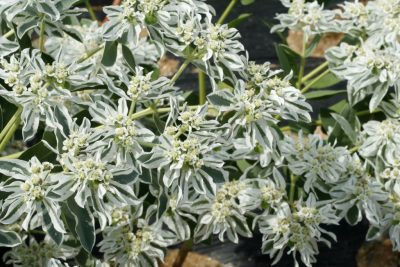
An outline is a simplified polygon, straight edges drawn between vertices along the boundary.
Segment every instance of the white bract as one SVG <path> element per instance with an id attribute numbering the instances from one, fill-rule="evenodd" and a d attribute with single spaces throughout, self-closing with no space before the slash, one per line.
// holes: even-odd
<path id="1" fill-rule="evenodd" d="M 334 184 L 339 181 L 340 178 L 345 171 L 345 163 L 349 152 L 343 147 L 335 147 L 330 144 L 324 144 L 324 140 L 316 135 L 311 135 L 305 136 L 300 132 L 299 136 L 295 138 L 297 139 L 286 136 L 284 140 L 280 141 L 279 147 L 283 156 L 287 159 L 289 169 L 296 175 L 303 175 L 306 179 L 304 186 L 304 188 L 307 192 L 315 188 L 324 191 L 323 187 L 320 186 L 320 180 L 322 180 L 328 184 Z"/>

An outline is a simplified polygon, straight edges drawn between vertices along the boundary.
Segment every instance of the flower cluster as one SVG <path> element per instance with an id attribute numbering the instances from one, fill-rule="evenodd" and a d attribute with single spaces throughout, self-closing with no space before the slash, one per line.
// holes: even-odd
<path id="1" fill-rule="evenodd" d="M 162 260 L 164 257 L 164 252 L 162 248 L 166 247 L 168 244 L 168 234 L 162 234 L 159 229 L 159 224 L 149 225 L 147 221 L 149 214 L 146 215 L 146 218 L 135 218 L 140 220 L 135 226 L 133 223 L 129 210 L 120 209 L 113 212 L 113 225 L 108 227 L 104 231 L 104 239 L 99 243 L 100 251 L 104 253 L 104 257 L 107 262 L 120 265 L 128 265 L 145 266 L 144 263 L 148 266 L 158 266 L 157 260 Z M 140 216 L 140 213 L 136 215 Z"/>
<path id="2" fill-rule="evenodd" d="M 336 27 L 335 17 L 337 13 L 333 11 L 329 10 L 325 10 L 317 1 L 309 2 L 302 0 L 296 0 L 292 1 L 286 0 L 282 0 L 283 5 L 288 8 L 288 14 L 280 14 L 276 17 L 280 22 L 280 24 L 274 26 L 271 30 L 272 32 L 285 30 L 287 28 L 293 30 L 303 30 L 308 38 L 312 35 L 331 31 L 336 31 Z"/>
<path id="3" fill-rule="evenodd" d="M 219 240 L 224 241 L 224 235 L 226 234 L 229 240 L 235 243 L 238 243 L 238 234 L 245 237 L 251 237 L 252 235 L 250 230 L 247 224 L 245 214 L 246 210 L 241 207 L 238 201 L 239 197 L 247 186 L 241 181 L 234 181 L 223 184 L 222 186 L 217 192 L 213 199 L 205 199 L 203 198 L 196 200 L 194 204 L 197 209 L 196 211 L 200 214 L 197 227 L 194 234 L 195 240 L 205 240 L 209 238 L 211 234 L 218 234 Z"/>
<path id="4" fill-rule="evenodd" d="M 324 144 L 324 141 L 316 135 L 309 135 L 306 137 L 300 132 L 298 137 L 295 139 L 287 136 L 279 143 L 279 147 L 283 156 L 287 159 L 289 168 L 294 175 L 304 175 L 305 179 L 304 189 L 308 192 L 311 189 L 317 188 L 323 190 L 319 183 L 321 179 L 328 184 L 335 184 L 346 170 L 344 164 L 348 157 L 348 151 L 343 147 L 335 147 L 330 144 Z"/>
<path id="5" fill-rule="evenodd" d="M 30 238 L 29 245 L 25 244 L 21 244 L 5 254 L 4 257 L 6 260 L 6 264 L 12 264 L 15 266 L 45 266 L 64 267 L 68 266 L 67 261 L 74 258 L 78 254 L 79 250 L 71 246 L 64 245 L 60 246 L 56 244 L 50 239 L 46 239 L 39 243 L 33 238 Z"/>
<path id="6" fill-rule="evenodd" d="M 41 163 L 35 156 L 28 162 L 17 160 L 8 161 L 3 161 L 4 166 L 0 171 L 4 175 L 9 177 L 6 181 L 2 182 L 0 187 L 0 191 L 8 193 L 2 204 L 0 218 L 0 222 L 7 225 L 15 223 L 21 219 L 21 225 L 24 230 L 31 229 L 31 224 L 41 226 L 45 229 L 52 228 L 61 233 L 65 232 L 64 224 L 60 217 L 60 203 L 62 196 L 55 193 L 54 189 L 57 182 L 56 177 L 50 173 L 54 166 L 47 162 Z"/>
<path id="7" fill-rule="evenodd" d="M 293 256 L 296 257 L 296 253 L 300 254 L 303 263 L 307 266 L 311 266 L 311 264 L 316 262 L 315 256 L 318 252 L 317 242 L 322 242 L 329 246 L 331 244 L 327 237 L 329 237 L 334 240 L 336 239 L 334 234 L 325 230 L 320 226 L 323 224 L 338 224 L 340 218 L 336 216 L 333 208 L 331 204 L 316 201 L 315 196 L 311 194 L 305 202 L 301 201 L 297 202 L 293 210 L 289 207 L 287 203 L 283 203 L 277 208 L 275 213 L 271 214 L 260 215 L 257 220 L 260 228 L 260 231 L 263 235 L 263 244 L 262 248 L 263 252 L 269 254 L 275 258 L 274 262 L 277 262 L 282 256 L 285 249 L 289 247 L 289 251 L 293 252 Z"/>
<path id="8" fill-rule="evenodd" d="M 376 159 L 380 158 L 386 162 L 394 162 L 397 156 L 399 149 L 398 137 L 400 133 L 400 122 L 396 119 L 387 119 L 382 121 L 369 121 L 363 125 L 364 130 L 363 133 L 364 139 L 360 148 L 360 154 L 364 157 L 369 158 L 371 157 Z"/>

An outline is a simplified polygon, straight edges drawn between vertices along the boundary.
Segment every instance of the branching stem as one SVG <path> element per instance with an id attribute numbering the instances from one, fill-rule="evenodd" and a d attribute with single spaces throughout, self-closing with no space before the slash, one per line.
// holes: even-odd
<path id="1" fill-rule="evenodd" d="M 170 107 L 160 108 L 156 110 L 154 108 L 150 107 L 145 109 L 131 115 L 131 119 L 134 120 L 135 120 L 151 115 L 156 112 L 161 113 L 166 113 L 171 111 L 171 109 Z M 192 110 L 196 109 L 200 106 L 195 105 L 193 106 L 188 106 L 186 107 Z M 183 106 L 178 109 L 183 110 Z"/>
<path id="2" fill-rule="evenodd" d="M 87 8 L 89 15 L 92 20 L 97 21 L 97 18 L 95 13 L 90 3 L 90 0 L 85 0 L 85 4 Z"/>
<path id="3" fill-rule="evenodd" d="M 129 115 L 130 117 L 133 113 L 135 109 L 136 103 L 136 101 L 132 99 L 129 111 Z"/>
<path id="4" fill-rule="evenodd" d="M 300 68 L 298 76 L 298 80 L 296 85 L 299 90 L 301 90 L 302 81 L 304 73 L 306 62 L 306 58 L 305 54 L 307 42 L 306 41 L 306 35 L 307 34 L 303 33 L 303 38 L 302 49 L 300 63 Z"/>
<path id="5" fill-rule="evenodd" d="M 314 85 L 320 80 L 330 73 L 330 70 L 329 69 L 325 71 L 309 83 L 301 90 L 301 93 L 305 93 L 310 89 L 311 89 L 313 85 Z"/>
<path id="6" fill-rule="evenodd" d="M 8 38 L 15 34 L 15 32 L 12 28 L 11 30 L 7 32 L 7 33 L 2 36 L 7 39 Z"/>
<path id="7" fill-rule="evenodd" d="M 297 177 L 295 175 L 291 174 L 290 179 L 290 186 L 289 199 L 289 203 L 292 208 L 294 207 L 294 199 L 296 188 Z"/>
<path id="8" fill-rule="evenodd" d="M 6 125 L 5 127 L 0 134 L 0 152 L 2 152 L 5 148 L 9 141 L 12 137 L 17 129 L 18 129 L 19 125 L 21 119 L 20 116 L 22 112 L 22 107 L 18 107 L 17 111 Z"/>
<path id="9" fill-rule="evenodd" d="M 206 100 L 206 78 L 205 73 L 200 70 L 199 75 L 198 73 L 199 91 L 199 104 L 201 105 L 205 104 Z"/>
<path id="10" fill-rule="evenodd" d="M 40 27 L 39 42 L 39 48 L 41 52 L 44 52 L 45 36 L 45 15 L 43 15 L 40 23 Z"/>
<path id="11" fill-rule="evenodd" d="M 94 55 L 98 52 L 102 50 L 104 48 L 104 44 L 101 44 L 103 45 L 99 45 L 96 49 L 95 47 L 94 49 L 89 51 L 83 56 L 79 59 L 77 61 L 78 64 L 83 62 L 85 61 Z"/>
<path id="12" fill-rule="evenodd" d="M 327 62 L 329 61 L 327 61 L 323 63 L 317 67 L 305 76 L 303 78 L 301 82 L 304 84 L 304 83 L 312 78 L 316 75 L 318 74 L 327 67 L 329 63 Z"/>
<path id="13" fill-rule="evenodd" d="M 177 256 L 173 264 L 173 267 L 182 267 L 184 263 L 187 256 L 192 249 L 193 245 L 193 240 L 191 239 L 189 239 L 182 244 L 180 248 Z"/>
<path id="14" fill-rule="evenodd" d="M 186 68 L 190 63 L 191 61 L 190 59 L 186 59 L 175 74 L 172 78 L 170 82 L 172 84 L 174 84 L 178 79 Z"/>
<path id="15" fill-rule="evenodd" d="M 238 0 L 231 0 L 231 1 L 227 7 L 224 11 L 223 13 L 216 23 L 218 25 L 219 25 L 223 24 L 230 13 L 236 4 L 237 4 Z"/>

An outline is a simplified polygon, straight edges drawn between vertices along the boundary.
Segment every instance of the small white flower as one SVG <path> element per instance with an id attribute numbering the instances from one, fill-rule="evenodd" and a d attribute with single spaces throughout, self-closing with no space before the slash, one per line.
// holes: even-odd
<path id="1" fill-rule="evenodd" d="M 56 231 L 63 233 L 65 232 L 64 225 L 60 217 L 60 207 L 59 202 L 62 196 L 55 193 L 55 185 L 57 181 L 54 176 L 50 173 L 54 167 L 51 163 L 45 162 L 41 163 L 35 156 L 28 162 L 17 160 L 11 160 L 7 161 L 10 166 L 16 166 L 8 171 L 3 170 L 0 172 L 11 177 L 0 185 L 0 191 L 10 193 L 4 200 L 0 216 L 0 221 L 4 224 L 10 224 L 15 223 L 18 219 L 22 219 L 22 227 L 27 231 L 30 227 L 31 221 L 33 217 L 37 217 L 41 225 L 45 230 L 48 227 L 45 221 L 50 219 Z"/>
<path id="2" fill-rule="evenodd" d="M 29 237 L 29 246 L 24 241 L 20 246 L 15 247 L 4 255 L 6 265 L 7 264 L 13 264 L 13 266 L 43 266 L 66 267 L 70 266 L 64 261 L 67 260 L 72 259 L 79 253 L 79 249 L 68 245 L 64 245 L 59 246 L 46 236 L 46 237 L 43 241 L 39 242 L 33 237 Z"/>
<path id="3" fill-rule="evenodd" d="M 396 119 L 386 119 L 381 122 L 377 121 L 369 121 L 363 125 L 363 130 L 362 134 L 363 138 L 361 147 L 360 148 L 360 155 L 367 158 L 372 157 L 379 157 L 388 162 L 392 162 L 397 156 L 400 146 L 400 122 Z"/>
<path id="4" fill-rule="evenodd" d="M 312 189 L 316 188 L 325 191 L 321 183 L 334 184 L 339 181 L 340 177 L 346 170 L 345 163 L 347 158 L 348 152 L 344 147 L 335 147 L 330 144 L 325 143 L 319 136 L 313 135 L 303 136 L 301 131 L 296 138 L 285 136 L 284 140 L 279 142 L 279 147 L 282 154 L 288 162 L 289 169 L 296 175 L 304 176 L 306 180 L 304 187 L 305 191 L 308 192 Z"/>

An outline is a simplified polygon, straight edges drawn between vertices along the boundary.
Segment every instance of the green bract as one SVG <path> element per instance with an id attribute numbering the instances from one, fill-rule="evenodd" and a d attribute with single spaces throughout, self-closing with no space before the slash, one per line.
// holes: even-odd
<path id="1" fill-rule="evenodd" d="M 215 10 L 204 0 L 124 0 L 120 6 L 103 7 L 108 19 L 102 24 L 79 16 L 87 10 L 78 8 L 79 1 L 33 0 L 0 1 L 0 183 L 0 247 L 8 247 L 3 262 L 15 266 L 157 266 L 164 260 L 168 247 L 184 243 L 184 251 L 193 243 L 208 242 L 216 235 L 221 242 L 227 239 L 235 243 L 256 233 L 262 233 L 261 250 L 277 263 L 286 252 L 309 267 L 315 263 L 319 242 L 330 246 L 336 236 L 325 228 L 343 220 L 353 225 L 366 218 L 371 225 L 367 240 L 388 234 L 396 250 L 400 250 L 400 7 L 400 0 L 387 0 L 344 2 L 338 9 L 330 10 L 315 2 L 281 0 L 289 13 L 276 15 L 279 22 L 271 31 L 283 33 L 286 29 L 303 32 L 303 46 L 299 54 L 283 44 L 275 46 L 283 70 L 267 62 L 260 64 L 250 60 L 252 51 L 245 51 L 238 31 L 231 26 L 243 21 L 244 15 L 229 24 L 223 23 L 238 0 L 232 0 L 219 20 L 215 20 Z M 332 32 L 345 34 L 340 44 L 325 51 L 326 62 L 305 74 L 306 62 L 324 34 Z M 198 93 L 177 86 L 176 82 L 190 64 L 200 73 Z M 183 62 L 173 77 L 164 77 L 159 60 L 172 54 Z M 327 99 L 335 105 L 321 108 L 315 115 L 308 100 Z M 10 140 L 19 141 L 18 153 L 10 153 Z M 331 89 L 341 81 L 347 83 L 347 90 Z M 91 16 L 96 16 L 86 0 Z M 243 6 L 255 2 L 242 0 Z"/>

